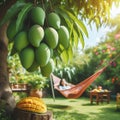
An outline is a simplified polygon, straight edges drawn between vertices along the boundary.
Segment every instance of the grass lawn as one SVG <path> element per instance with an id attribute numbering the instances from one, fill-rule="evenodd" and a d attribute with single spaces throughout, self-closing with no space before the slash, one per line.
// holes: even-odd
<path id="1" fill-rule="evenodd" d="M 43 99 L 47 105 L 48 109 L 49 110 L 53 112 L 54 120 L 120 120 L 120 111 L 117 111 L 116 108 L 116 101 L 110 101 L 110 102 L 108 105 L 105 101 L 103 104 L 96 105 L 96 103 L 95 103 L 91 105 L 90 102 L 89 98 L 85 98 L 81 97 L 78 99 L 72 99 L 60 98 L 56 98 L 55 101 L 51 98 L 43 98 Z"/>

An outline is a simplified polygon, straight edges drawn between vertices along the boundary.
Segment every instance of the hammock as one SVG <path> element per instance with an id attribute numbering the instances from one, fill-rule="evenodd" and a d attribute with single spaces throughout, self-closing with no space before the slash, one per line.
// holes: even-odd
<path id="1" fill-rule="evenodd" d="M 75 87 L 70 87 L 72 88 L 64 90 L 60 90 L 58 86 L 59 86 L 61 79 L 58 77 L 52 74 L 51 73 L 51 78 L 53 81 L 54 85 L 54 89 L 58 90 L 64 97 L 69 98 L 76 98 L 80 97 L 87 88 L 87 86 L 88 88 L 91 83 L 95 81 L 98 76 L 99 78 L 99 75 L 101 75 L 103 71 L 107 68 L 107 65 L 108 67 L 110 63 L 117 59 L 120 55 L 119 53 L 118 55 L 109 62 L 108 63 L 106 66 L 99 70 L 89 77 L 76 85 L 73 86 Z M 53 87 L 52 89 L 53 97 L 54 97 Z M 52 87 L 52 83 L 51 81 L 51 85 Z"/>
<path id="2" fill-rule="evenodd" d="M 107 68 L 105 67 L 101 69 L 86 79 L 79 83 L 70 88 L 71 89 L 60 90 L 58 86 L 59 86 L 61 79 L 58 77 L 52 74 L 51 73 L 51 77 L 53 81 L 54 85 L 54 89 L 55 89 L 61 93 L 64 97 L 69 98 L 76 98 L 80 97 L 90 84 L 93 84 L 91 83 L 95 81 L 94 80 L 98 77 L 100 77 L 98 76 L 102 74 L 101 73 Z"/>

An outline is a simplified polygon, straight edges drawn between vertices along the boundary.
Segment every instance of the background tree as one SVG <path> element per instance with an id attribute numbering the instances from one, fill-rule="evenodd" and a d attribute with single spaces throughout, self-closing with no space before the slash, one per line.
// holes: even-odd
<path id="1" fill-rule="evenodd" d="M 102 88 L 106 88 L 112 91 L 112 94 L 117 94 L 117 92 L 120 92 L 119 86 L 120 81 L 119 72 L 120 72 L 119 70 L 120 52 L 119 48 L 120 42 L 120 36 L 119 32 L 120 28 L 118 22 L 116 22 L 115 22 L 117 17 L 118 18 L 120 17 L 118 15 L 116 18 L 112 20 L 113 22 L 111 24 L 111 29 L 107 34 L 102 43 L 101 41 L 97 46 L 85 49 L 84 55 L 88 56 L 89 58 L 88 65 L 84 64 L 83 63 L 81 67 L 83 68 L 81 72 L 80 70 L 80 74 L 84 74 L 86 75 L 88 73 L 92 74 L 94 71 L 99 69 L 105 66 L 108 66 L 102 75 L 98 78 L 97 79 L 90 87 L 94 87 L 98 85 L 100 85 L 104 87 Z M 119 21 L 119 19 L 117 19 L 117 21 Z M 103 39 L 102 37 L 101 39 Z M 114 22 L 114 25 L 113 23 Z"/>

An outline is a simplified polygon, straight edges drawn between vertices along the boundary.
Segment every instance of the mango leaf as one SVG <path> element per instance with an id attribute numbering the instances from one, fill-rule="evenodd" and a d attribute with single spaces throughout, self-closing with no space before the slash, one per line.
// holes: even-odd
<path id="1" fill-rule="evenodd" d="M 73 42 L 71 41 L 72 39 L 71 40 L 73 32 L 74 29 L 72 21 L 71 23 L 70 20 L 66 19 L 65 18 L 66 24 L 67 22 L 69 32 L 70 38 L 70 42 Z"/>
<path id="2" fill-rule="evenodd" d="M 65 19 L 69 19 L 69 16 L 65 13 L 67 12 L 64 12 L 61 8 L 57 8 L 56 7 L 55 12 L 59 14 Z"/>
<path id="3" fill-rule="evenodd" d="M 24 6 L 20 12 L 19 12 L 16 23 L 16 30 L 19 31 L 21 27 L 22 26 L 25 19 L 28 14 L 28 13 L 31 9 L 33 5 L 32 3 L 28 3 L 25 5 Z"/>
<path id="4" fill-rule="evenodd" d="M 71 21 L 70 17 L 61 9 L 60 8 L 57 8 L 55 11 L 56 11 L 56 13 L 58 13 L 61 16 L 61 18 L 63 18 L 64 19 L 64 21 L 66 21 L 64 22 L 62 21 L 62 24 L 67 25 L 70 29 L 72 24 L 74 23 Z M 67 22 L 65 23 L 65 22 Z"/>
<path id="5" fill-rule="evenodd" d="M 69 61 L 72 60 L 73 56 L 73 50 L 71 46 L 68 48 L 68 52 L 67 50 L 69 57 Z"/>
<path id="6" fill-rule="evenodd" d="M 76 23 L 75 26 L 77 32 L 79 36 L 80 43 L 82 44 L 82 48 L 84 48 L 84 38 L 79 25 Z"/>
<path id="7" fill-rule="evenodd" d="M 22 1 L 18 1 L 10 7 L 7 11 L 5 15 L 1 21 L 0 22 L 0 27 L 2 25 L 15 16 L 19 11 L 26 3 Z"/>
<path id="8" fill-rule="evenodd" d="M 82 48 L 84 48 L 85 42 L 84 43 L 84 38 L 81 31 L 80 32 L 80 37 L 79 38 L 82 45 Z"/>
<path id="9" fill-rule="evenodd" d="M 66 50 L 64 50 L 61 54 L 60 56 L 63 62 L 66 64 L 68 63 L 69 58 L 68 54 Z"/>
<path id="10" fill-rule="evenodd" d="M 74 39 L 73 37 L 75 45 L 77 47 L 78 47 L 78 43 L 79 39 L 78 35 L 75 29 L 73 29 L 73 35 Z"/>
<path id="11" fill-rule="evenodd" d="M 67 10 L 63 9 L 63 11 L 67 13 L 71 19 L 75 22 L 77 22 L 77 23 L 80 27 L 81 31 L 87 36 L 88 36 L 88 33 L 86 28 L 82 21 L 80 20 L 75 16 Z"/>
<path id="12" fill-rule="evenodd" d="M 94 18 L 96 25 L 97 30 L 98 29 L 100 24 L 100 20 L 99 17 L 95 17 L 95 20 Z"/>
<path id="13" fill-rule="evenodd" d="M 66 21 L 69 27 L 68 28 L 70 37 L 69 42 L 71 46 L 75 45 L 73 44 L 76 43 L 76 41 L 75 43 L 76 39 L 74 39 L 73 33 L 74 29 L 72 21 L 71 23 L 70 20 L 66 19 Z M 76 32 L 76 34 L 77 34 L 77 33 Z"/>

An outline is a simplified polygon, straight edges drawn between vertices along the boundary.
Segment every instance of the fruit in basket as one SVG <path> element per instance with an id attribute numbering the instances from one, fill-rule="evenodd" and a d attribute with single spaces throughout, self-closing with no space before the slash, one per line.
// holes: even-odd
<path id="1" fill-rule="evenodd" d="M 97 89 L 93 89 L 92 92 L 99 92 L 99 90 Z"/>
<path id="2" fill-rule="evenodd" d="M 104 92 L 108 92 L 107 88 L 106 90 L 105 88 Z"/>

